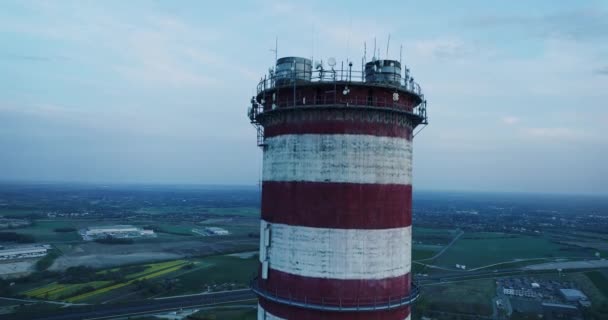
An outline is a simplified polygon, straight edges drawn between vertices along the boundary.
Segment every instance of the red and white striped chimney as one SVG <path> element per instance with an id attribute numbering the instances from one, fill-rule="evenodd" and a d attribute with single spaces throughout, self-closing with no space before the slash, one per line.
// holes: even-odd
<path id="1" fill-rule="evenodd" d="M 292 66 L 291 73 L 281 73 L 280 60 L 276 72 L 259 84 L 257 96 L 252 100 L 251 119 L 260 129 L 260 143 L 263 147 L 262 216 L 260 231 L 260 271 L 252 287 L 259 297 L 258 319 L 367 319 L 405 320 L 410 318 L 410 305 L 418 295 L 411 285 L 412 133 L 415 126 L 426 121 L 424 98 L 413 81 L 402 81 L 400 69 L 397 77 L 369 82 L 370 73 L 353 81 L 353 71 L 345 78 L 332 74 L 330 78 L 307 69 L 305 58 L 285 58 Z M 375 80 L 382 75 L 381 69 L 375 73 Z"/>

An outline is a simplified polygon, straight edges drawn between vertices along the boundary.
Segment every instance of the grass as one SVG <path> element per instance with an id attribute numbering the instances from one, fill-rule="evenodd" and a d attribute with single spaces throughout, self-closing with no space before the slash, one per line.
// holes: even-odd
<path id="1" fill-rule="evenodd" d="M 52 283 L 38 288 L 37 288 L 23 292 L 23 294 L 29 297 L 38 297 L 43 295 L 46 293 L 54 291 L 65 287 L 65 285 L 59 284 L 55 282 Z"/>
<path id="2" fill-rule="evenodd" d="M 186 213 L 202 213 L 222 215 L 229 215 L 252 216 L 258 216 L 260 211 L 258 207 L 213 207 L 191 206 L 166 206 L 164 207 L 143 207 L 136 210 L 137 213 L 142 213 L 155 215 L 169 213 L 175 213 L 179 212 Z"/>
<path id="3" fill-rule="evenodd" d="M 111 281 L 93 281 L 91 282 L 75 284 L 61 284 L 54 282 L 48 285 L 39 288 L 24 292 L 25 295 L 32 298 L 55 300 L 66 298 L 75 293 L 79 290 L 85 287 L 89 286 L 95 288 L 100 288 L 108 285 Z"/>
<path id="4" fill-rule="evenodd" d="M 420 228 L 414 228 L 412 236 L 414 243 L 422 244 L 435 245 L 445 245 L 449 243 L 453 239 L 455 235 L 455 230 L 442 229 Z"/>
<path id="5" fill-rule="evenodd" d="M 251 216 L 260 216 L 260 209 L 256 207 L 234 207 L 232 208 L 205 208 L 206 213 L 212 214 L 225 215 L 230 215 Z"/>
<path id="6" fill-rule="evenodd" d="M 36 262 L 35 266 L 37 271 L 43 271 L 48 269 L 53 263 L 61 254 L 59 250 L 55 248 L 48 251 L 46 255 Z"/>
<path id="7" fill-rule="evenodd" d="M 561 246 L 543 237 L 526 236 L 497 233 L 490 233 L 481 232 L 477 233 L 466 233 L 443 254 L 435 261 L 435 264 L 448 267 L 452 267 L 456 264 L 464 264 L 470 269 L 476 267 L 517 259 L 526 259 L 548 257 L 557 257 L 561 256 L 572 255 L 572 252 L 564 252 Z"/>
<path id="8" fill-rule="evenodd" d="M 416 305 L 416 310 L 422 313 L 427 309 L 452 312 L 457 312 L 481 315 L 488 315 L 492 313 L 492 298 L 495 294 L 495 284 L 493 279 L 482 279 L 460 282 L 456 284 L 448 284 L 425 286 L 422 291 L 421 298 Z"/>
<path id="9" fill-rule="evenodd" d="M 81 239 L 77 232 L 73 232 L 59 233 L 53 230 L 57 228 L 69 227 L 73 227 L 73 225 L 70 221 L 60 220 L 47 221 L 39 220 L 32 225 L 24 228 L 19 228 L 15 230 L 16 232 L 33 236 L 37 242 L 71 241 L 76 241 Z"/>
<path id="10" fill-rule="evenodd" d="M 585 274 L 598 290 L 607 298 L 608 298 L 608 280 L 605 275 L 598 271 L 589 271 L 591 272 L 586 272 Z"/>
<path id="11" fill-rule="evenodd" d="M 257 320 L 257 310 L 252 307 L 246 309 L 242 308 L 227 310 L 208 310 L 200 311 L 190 316 L 191 319 L 199 319 L 236 320 Z"/>
<path id="12" fill-rule="evenodd" d="M 160 226 L 156 226 L 157 230 L 157 232 L 161 233 L 165 233 L 174 235 L 189 236 L 194 236 L 194 234 L 192 231 L 192 227 L 191 225 L 187 226 L 179 225 L 168 225 L 167 224 Z"/>
<path id="13" fill-rule="evenodd" d="M 431 250 L 413 249 L 412 252 L 412 259 L 413 261 L 431 258 L 432 257 L 436 254 L 437 254 L 437 251 Z"/>
<path id="14" fill-rule="evenodd" d="M 248 284 L 252 277 L 257 271 L 259 264 L 257 256 L 250 258 L 244 259 L 232 256 L 213 256 L 200 259 L 200 261 L 208 265 L 204 268 L 198 268 L 190 272 L 185 273 L 176 277 L 176 287 L 164 295 L 173 295 L 195 293 L 201 292 L 206 289 L 207 285 L 230 283 L 234 283 L 243 286 Z"/>
<path id="15" fill-rule="evenodd" d="M 138 273 L 132 274 L 127 276 L 128 279 L 133 279 L 137 278 L 160 271 L 164 270 L 178 266 L 182 266 L 188 262 L 189 261 L 183 260 L 175 260 L 171 261 L 157 263 L 149 264 L 146 265 L 146 270 L 143 271 Z"/>
<path id="16" fill-rule="evenodd" d="M 15 216 L 13 217 L 22 216 L 27 216 L 33 214 L 40 214 L 41 211 L 36 209 L 18 209 L 10 208 L 12 209 L 4 208 L 0 208 L 0 215 L 5 216 Z"/>
<path id="17" fill-rule="evenodd" d="M 180 270 L 189 261 L 183 260 L 174 260 L 165 262 L 146 264 L 146 270 L 128 275 L 126 276 L 127 281 L 113 284 L 109 281 L 95 281 L 83 283 L 71 284 L 62 284 L 55 282 L 36 288 L 22 292 L 22 294 L 32 298 L 47 299 L 53 300 L 58 299 L 65 299 L 71 302 L 80 301 L 96 295 L 108 292 L 128 285 L 136 281 L 150 279 L 162 276 L 166 274 Z M 90 292 L 80 294 L 76 296 L 70 296 L 77 293 L 81 288 L 90 287 L 97 289 Z M 113 268 L 97 272 L 103 274 L 112 271 L 118 270 L 120 268 Z"/>
<path id="18" fill-rule="evenodd" d="M 145 271 L 128 276 L 129 280 L 124 282 L 101 288 L 97 290 L 89 292 L 67 299 L 70 302 L 77 302 L 85 300 L 93 296 L 99 295 L 117 289 L 127 286 L 137 281 L 145 280 L 155 278 L 173 272 L 180 270 L 187 262 L 186 260 L 177 260 L 168 262 L 152 264 L 147 265 L 148 267 Z"/>

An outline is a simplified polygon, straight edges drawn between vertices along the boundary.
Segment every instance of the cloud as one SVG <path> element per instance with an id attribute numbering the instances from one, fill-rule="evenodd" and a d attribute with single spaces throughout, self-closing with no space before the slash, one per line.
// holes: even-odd
<path id="1" fill-rule="evenodd" d="M 544 38 L 556 38 L 581 41 L 604 39 L 608 38 L 608 11 L 592 9 L 574 10 L 542 15 L 481 16 L 476 18 L 467 18 L 463 25 L 474 28 L 506 28 L 520 31 L 526 34 L 532 34 Z"/>
<path id="2" fill-rule="evenodd" d="M 588 137 L 588 134 L 581 130 L 582 129 L 577 130 L 561 127 L 552 128 L 546 127 L 538 127 L 534 128 L 527 128 L 521 129 L 525 136 L 534 138 L 547 139 L 573 140 L 579 140 Z"/>
<path id="3" fill-rule="evenodd" d="M 4 28 L 17 34 L 23 34 L 43 40 L 60 41 L 88 54 L 79 54 L 77 60 L 91 69 L 97 68 L 101 55 L 107 62 L 104 69 L 113 71 L 117 75 L 134 84 L 146 86 L 168 87 L 177 89 L 218 85 L 221 80 L 212 70 L 221 66 L 232 67 L 231 71 L 240 74 L 242 70 L 233 61 L 228 63 L 229 59 L 200 59 L 204 55 L 215 57 L 223 56 L 213 44 L 222 38 L 222 31 L 188 21 L 180 17 L 167 14 L 147 13 L 133 20 L 127 13 L 89 4 L 76 3 L 70 4 L 72 10 L 62 10 L 42 4 L 29 3 L 37 19 L 21 21 L 20 20 L 0 21 L 0 29 Z M 60 56 L 56 57 L 40 55 L 10 54 L 7 58 L 34 61 L 44 61 L 59 60 Z M 190 52 L 197 52 L 199 58 L 192 59 Z M 0 60 L 4 56 L 0 52 Z M 251 77 L 248 73 L 243 76 Z"/>
<path id="4" fill-rule="evenodd" d="M 608 76 L 608 66 L 606 66 L 604 67 L 598 68 L 594 70 L 594 74 L 599 75 Z"/>
<path id="5" fill-rule="evenodd" d="M 471 46 L 467 46 L 461 39 L 432 39 L 428 40 L 417 41 L 414 45 L 414 50 L 416 54 L 423 56 L 429 56 L 442 59 L 449 58 L 461 58 L 475 53 L 477 51 Z"/>
<path id="6" fill-rule="evenodd" d="M 516 124 L 521 120 L 517 117 L 511 116 L 507 116 L 502 118 L 502 122 L 507 125 L 514 125 Z"/>
<path id="7" fill-rule="evenodd" d="M 0 59 L 11 60 L 31 61 L 36 62 L 40 62 L 51 61 L 54 59 L 51 57 L 47 56 L 35 55 L 13 54 L 2 54 L 4 55 L 0 55 Z"/>

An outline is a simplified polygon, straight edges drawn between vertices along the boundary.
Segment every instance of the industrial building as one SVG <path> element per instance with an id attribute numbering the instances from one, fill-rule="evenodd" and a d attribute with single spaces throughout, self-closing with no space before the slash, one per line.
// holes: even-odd
<path id="1" fill-rule="evenodd" d="M 508 296 L 515 296 L 531 298 L 535 298 L 539 296 L 539 293 L 534 290 L 525 288 L 503 288 L 503 294 L 507 295 Z"/>
<path id="2" fill-rule="evenodd" d="M 193 232 L 203 236 L 226 236 L 231 234 L 228 230 L 218 227 L 206 227 L 202 229 L 192 229 Z"/>
<path id="3" fill-rule="evenodd" d="M 247 114 L 257 130 L 259 146 L 263 149 L 261 224 L 260 229 L 259 274 L 251 286 L 259 298 L 258 319 L 376 319 L 399 320 L 410 319 L 410 305 L 419 297 L 417 288 L 412 282 L 411 268 L 412 202 L 412 145 L 416 126 L 427 124 L 426 101 L 420 87 L 400 61 L 363 58 L 358 72 L 352 62 L 339 64 L 331 57 L 326 64 L 299 57 L 286 57 L 277 60 L 276 65 L 259 83 Z"/>
<path id="4" fill-rule="evenodd" d="M 45 245 L 37 245 L 35 246 L 24 246 L 5 248 L 4 247 L 0 248 L 0 261 L 13 260 L 22 259 L 35 258 L 42 257 L 46 255 L 50 247 Z"/>
<path id="5" fill-rule="evenodd" d="M 218 227 L 206 227 L 205 230 L 212 235 L 223 236 L 228 235 L 230 234 L 228 230 Z"/>
<path id="6" fill-rule="evenodd" d="M 564 299 L 569 302 L 577 302 L 580 300 L 586 300 L 588 299 L 586 295 L 579 290 L 575 289 L 560 289 L 560 292 Z"/>
<path id="7" fill-rule="evenodd" d="M 582 291 L 575 289 L 567 288 L 569 289 L 560 289 L 560 293 L 564 300 L 568 302 L 575 302 L 579 303 L 579 304 L 584 307 L 588 307 L 592 305 L 588 298 Z"/>
<path id="8" fill-rule="evenodd" d="M 90 227 L 80 230 L 80 235 L 82 236 L 83 240 L 90 241 L 97 239 L 110 237 L 117 238 L 131 238 L 148 237 L 152 237 L 156 236 L 153 230 L 146 230 L 142 228 L 130 225 L 115 225 L 113 226 L 108 226 Z"/>

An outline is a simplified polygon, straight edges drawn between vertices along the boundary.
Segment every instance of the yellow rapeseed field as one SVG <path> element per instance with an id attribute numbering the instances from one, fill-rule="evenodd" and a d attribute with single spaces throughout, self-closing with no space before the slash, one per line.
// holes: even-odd
<path id="1" fill-rule="evenodd" d="M 97 290 L 78 295 L 67 299 L 67 301 L 72 302 L 83 300 L 92 296 L 108 292 L 128 285 L 138 280 L 150 279 L 161 276 L 165 274 L 179 270 L 184 265 L 189 262 L 185 260 L 175 260 L 166 262 L 154 263 L 145 265 L 146 269 L 140 272 L 131 274 L 126 276 L 128 281 L 108 286 L 111 281 L 94 281 L 85 283 L 71 284 L 61 284 L 54 282 L 41 287 L 35 288 L 22 293 L 30 298 L 53 299 L 69 296 L 70 292 L 75 292 L 83 287 L 90 286 Z M 97 274 L 103 274 L 112 271 L 117 271 L 117 268 L 100 271 Z"/>
<path id="2" fill-rule="evenodd" d="M 179 270 L 179 269 L 188 262 L 184 260 L 177 260 L 164 263 L 152 264 L 144 271 L 130 276 L 131 280 L 103 288 L 76 296 L 67 299 L 68 302 L 78 302 L 96 295 L 108 292 L 112 290 L 118 289 L 126 286 L 136 281 L 140 280 L 151 279 L 172 272 Z M 137 276 L 136 278 L 132 278 L 133 276 Z"/>

